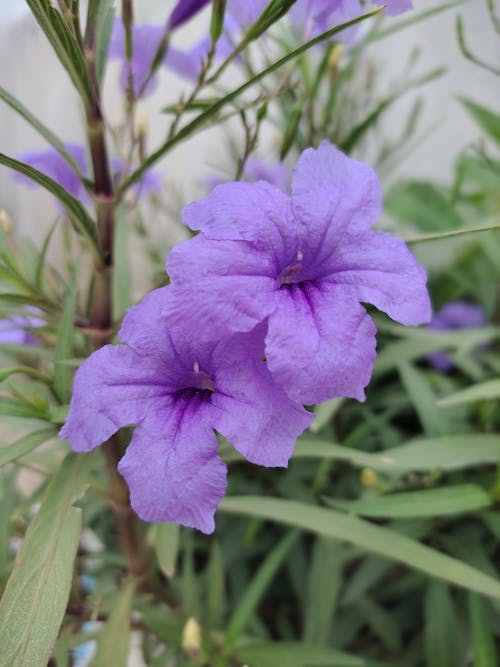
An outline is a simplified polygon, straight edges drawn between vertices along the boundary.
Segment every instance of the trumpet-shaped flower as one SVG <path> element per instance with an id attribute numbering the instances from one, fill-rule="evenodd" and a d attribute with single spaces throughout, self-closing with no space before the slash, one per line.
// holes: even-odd
<path id="1" fill-rule="evenodd" d="M 213 515 L 226 490 L 226 467 L 217 454 L 217 440 L 214 429 L 230 441 L 251 462 L 266 466 L 286 466 L 297 438 L 310 422 L 312 415 L 291 400 L 274 381 L 263 360 L 263 327 L 216 342 L 200 342 L 197 336 L 185 334 L 168 328 L 163 313 L 169 302 L 171 287 L 157 289 L 126 314 L 119 336 L 125 345 L 107 345 L 90 356 L 76 373 L 69 415 L 60 435 L 70 440 L 73 450 L 81 452 L 88 451 L 110 438 L 121 426 L 136 425 L 131 442 L 119 464 L 119 470 L 129 485 L 132 505 L 139 516 L 148 521 L 178 522 L 208 533 L 214 529 Z"/>
<path id="2" fill-rule="evenodd" d="M 428 328 L 435 331 L 448 331 L 480 327 L 484 325 L 486 319 L 484 310 L 480 305 L 459 301 L 454 301 L 446 304 L 434 315 Z M 453 361 L 449 355 L 441 351 L 436 351 L 428 355 L 428 361 L 437 369 L 445 372 L 451 370 L 454 365 Z"/>
<path id="3" fill-rule="evenodd" d="M 299 403 L 310 404 L 341 396 L 363 399 L 375 356 L 375 325 L 360 302 L 369 302 L 403 324 L 416 325 L 430 320 L 430 304 L 426 284 L 426 274 L 403 242 L 387 233 L 370 229 L 380 215 L 381 189 L 377 176 L 369 166 L 351 159 L 326 141 L 317 150 L 308 149 L 303 152 L 293 172 L 291 197 L 266 182 L 224 184 L 216 187 L 208 197 L 188 205 L 183 212 L 185 225 L 203 233 L 173 249 L 168 259 L 167 268 L 172 280 L 173 298 L 165 310 L 170 322 L 211 338 L 250 330 L 260 324 L 266 324 L 265 351 L 268 367 L 276 381 Z"/>

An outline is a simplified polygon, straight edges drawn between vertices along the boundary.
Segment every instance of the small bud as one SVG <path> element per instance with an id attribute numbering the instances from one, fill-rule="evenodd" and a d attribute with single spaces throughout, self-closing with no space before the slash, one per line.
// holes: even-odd
<path id="1" fill-rule="evenodd" d="M 213 0 L 212 9 L 211 21 L 210 28 L 210 33 L 211 39 L 213 44 L 216 44 L 221 35 L 223 30 L 225 13 L 226 5 L 226 0 Z"/>
<path id="2" fill-rule="evenodd" d="M 368 468 L 364 468 L 361 473 L 361 481 L 364 486 L 370 488 L 378 488 L 379 484 L 379 480 L 377 475 L 374 470 Z"/>
<path id="3" fill-rule="evenodd" d="M 10 234 L 12 230 L 12 221 L 9 215 L 5 209 L 0 209 L 0 227 L 5 234 Z"/>
<path id="4" fill-rule="evenodd" d="M 137 132 L 139 136 L 144 137 L 147 135 L 148 129 L 148 118 L 147 113 L 140 111 L 137 116 Z"/>
<path id="5" fill-rule="evenodd" d="M 194 658 L 200 655 L 201 649 L 201 629 L 196 619 L 192 617 L 187 620 L 183 630 L 182 641 L 182 647 L 185 652 L 190 658 Z"/>

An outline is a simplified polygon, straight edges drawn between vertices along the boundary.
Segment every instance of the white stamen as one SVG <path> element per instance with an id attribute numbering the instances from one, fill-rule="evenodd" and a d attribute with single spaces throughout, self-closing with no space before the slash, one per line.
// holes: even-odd
<path id="1" fill-rule="evenodd" d="M 195 362 L 193 368 L 195 373 L 199 373 L 200 369 L 199 363 L 197 362 Z"/>
<path id="2" fill-rule="evenodd" d="M 300 249 L 297 254 L 297 261 L 302 261 L 304 256 L 302 251 Z"/>

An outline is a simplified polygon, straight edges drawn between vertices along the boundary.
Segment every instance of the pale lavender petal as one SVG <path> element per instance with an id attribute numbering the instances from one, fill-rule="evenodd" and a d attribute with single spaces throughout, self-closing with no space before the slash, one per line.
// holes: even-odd
<path id="1" fill-rule="evenodd" d="M 73 386 L 73 395 L 67 420 L 60 432 L 60 438 L 70 440 L 73 451 L 89 451 L 107 440 L 123 426 L 136 424 L 146 418 L 150 412 L 162 412 L 168 397 L 163 380 L 168 370 L 156 359 L 137 355 L 130 347 L 107 345 L 94 353 L 83 363 L 76 373 Z"/>
<path id="2" fill-rule="evenodd" d="M 130 487 L 132 507 L 143 520 L 158 522 L 174 522 L 195 528 L 205 533 L 211 533 L 214 529 L 214 513 L 226 490 L 226 467 L 217 454 L 217 440 L 211 426 L 210 414 L 213 409 L 210 405 L 193 401 L 178 401 L 165 410 L 163 419 L 158 421 L 155 427 L 140 426 L 135 430 L 133 438 L 118 468 Z"/>
<path id="3" fill-rule="evenodd" d="M 286 193 L 289 188 L 291 177 L 290 171 L 281 163 L 268 164 L 256 157 L 251 157 L 246 160 L 244 168 L 244 176 L 251 181 L 265 181 L 276 187 Z"/>
<path id="4" fill-rule="evenodd" d="M 385 4 L 387 5 L 384 10 L 384 13 L 388 15 L 396 15 L 414 9 L 413 4 L 411 0 L 384 0 L 383 2 L 379 2 L 376 4 Z"/>
<path id="5" fill-rule="evenodd" d="M 212 401 L 213 405 L 220 409 L 214 422 L 215 428 L 250 462 L 265 466 L 286 466 L 292 454 L 297 439 L 310 423 L 313 415 L 291 400 L 280 386 L 273 379 L 263 359 L 265 326 L 260 326 L 254 333 L 237 335 L 219 347 L 214 353 L 214 361 L 219 364 L 216 379 L 216 389 Z M 253 356 L 248 355 L 255 343 L 257 343 Z M 258 342 L 260 336 L 260 355 Z"/>
<path id="6" fill-rule="evenodd" d="M 351 159 L 330 143 L 323 141 L 317 149 L 305 149 L 293 170 L 292 183 L 292 209 L 301 226 L 301 235 L 304 240 L 302 251 L 322 254 L 323 249 L 330 249 L 342 241 L 343 237 L 348 234 L 353 236 L 366 231 L 375 223 L 381 213 L 382 195 L 379 179 L 372 168 L 367 164 Z"/>
<path id="7" fill-rule="evenodd" d="M 18 160 L 31 166 L 43 173 L 55 181 L 72 195 L 78 198 L 86 196 L 86 192 L 84 187 L 77 175 L 63 157 L 53 147 L 44 150 L 28 152 L 15 156 Z M 66 144 L 65 147 L 72 156 L 83 174 L 88 175 L 88 168 L 85 147 L 75 144 Z M 13 178 L 18 181 L 35 188 L 40 186 L 34 181 L 26 176 L 17 172 L 13 172 Z"/>
<path id="8" fill-rule="evenodd" d="M 446 304 L 434 315 L 428 327 L 432 331 L 448 331 L 480 327 L 484 325 L 486 321 L 486 314 L 483 308 L 479 305 L 461 301 L 454 301 Z M 437 369 L 444 372 L 449 371 L 454 367 L 454 363 L 451 357 L 443 351 L 435 351 L 427 356 L 428 361 Z"/>
<path id="9" fill-rule="evenodd" d="M 203 39 L 190 49 L 186 51 L 182 51 L 173 47 L 169 47 L 164 60 L 166 66 L 180 76 L 186 79 L 195 81 L 199 75 L 203 61 L 205 60 L 208 54 L 210 46 L 210 39 Z"/>
<path id="10" fill-rule="evenodd" d="M 210 0 L 179 0 L 172 11 L 168 20 L 168 28 L 172 30 L 180 26 L 192 18 L 192 17 L 206 6 Z"/>
<path id="11" fill-rule="evenodd" d="M 343 396 L 364 400 L 364 389 L 370 380 L 375 354 L 376 343 L 375 339 L 376 327 L 362 306 L 353 299 L 334 288 L 321 282 L 317 285 L 310 283 L 303 286 L 293 285 L 280 291 L 277 308 L 269 319 L 268 332 L 266 339 L 266 356 L 269 369 L 274 378 L 287 392 L 292 399 L 302 404 L 312 404 Z"/>
<path id="12" fill-rule="evenodd" d="M 227 5 L 227 12 L 241 27 L 245 28 L 253 24 L 264 10 L 269 0 L 228 0 Z"/>
<path id="13" fill-rule="evenodd" d="M 222 241 L 209 241 L 201 235 L 191 240 L 180 244 L 173 249 L 167 259 L 167 269 L 172 281 L 172 299 L 165 311 L 169 324 L 196 332 L 197 338 L 215 340 L 232 332 L 251 330 L 266 318 L 273 308 L 273 293 L 276 289 L 275 262 L 273 256 L 267 256 L 244 242 Z"/>
<path id="14" fill-rule="evenodd" d="M 167 326 L 162 314 L 169 297 L 170 287 L 161 287 L 147 294 L 141 302 L 128 310 L 123 320 L 119 333 L 119 339 L 129 345 L 138 355 L 163 358 L 171 344 Z"/>
<path id="15" fill-rule="evenodd" d="M 163 183 L 162 175 L 158 170 L 150 168 L 142 175 L 141 179 L 132 186 L 131 190 L 136 197 L 140 198 L 147 197 L 158 192 L 162 189 Z M 122 159 L 114 157 L 111 161 L 111 166 L 113 173 L 113 178 L 116 183 L 120 182 L 124 176 L 130 174 L 132 170 L 131 168 L 126 169 Z"/>
<path id="16" fill-rule="evenodd" d="M 323 278 L 338 286 L 347 294 L 360 301 L 370 303 L 386 313 L 393 319 L 406 325 L 418 325 L 429 321 L 431 316 L 431 308 L 429 296 L 426 286 L 426 271 L 416 260 L 403 241 L 385 232 L 370 231 L 365 234 L 348 239 L 333 250 L 330 258 L 331 272 Z"/>

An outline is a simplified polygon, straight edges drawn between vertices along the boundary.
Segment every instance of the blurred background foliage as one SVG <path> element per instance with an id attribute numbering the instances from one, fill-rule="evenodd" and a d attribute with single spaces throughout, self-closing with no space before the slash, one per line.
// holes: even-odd
<path id="1" fill-rule="evenodd" d="M 0 218 L 0 315 L 25 336 L 0 344 L 0 412 L 4 423 L 0 453 L 0 665 L 109 666 L 317 667 L 395 665 L 403 667 L 496 667 L 500 653 L 500 585 L 498 575 L 500 528 L 500 355 L 500 108 L 486 108 L 463 92 L 457 100 L 475 120 L 481 140 L 464 145 L 453 172 L 441 181 L 397 180 L 397 163 L 422 136 L 419 99 L 412 105 L 401 136 L 383 137 L 378 121 L 398 98 L 443 74 L 441 66 L 419 71 L 417 50 L 403 67 L 400 81 L 388 83 L 369 56 L 372 43 L 445 9 L 457 13 L 457 39 L 465 57 L 490 70 L 495 87 L 500 65 L 468 50 L 467 27 L 460 18 L 460 3 L 452 2 L 390 22 L 378 16 L 367 20 L 353 44 L 330 40 L 294 56 L 253 84 L 244 95 L 230 96 L 227 79 L 195 83 L 191 95 L 166 102 L 162 113 L 174 123 L 165 142 L 181 143 L 186 125 L 194 131 L 233 118 L 226 152 L 233 171 L 220 178 L 249 178 L 244 169 L 262 142 L 261 132 L 274 132 L 275 160 L 294 160 L 304 148 L 326 137 L 349 153 L 372 162 L 382 176 L 391 173 L 381 225 L 407 240 L 427 269 L 434 310 L 458 299 L 484 308 L 484 326 L 452 330 L 404 329 L 377 313 L 378 357 L 365 404 L 341 398 L 314 408 L 317 418 L 299 443 L 288 470 L 253 467 L 223 441 L 220 450 L 230 467 L 228 494 L 217 515 L 217 530 L 211 537 L 168 524 L 142 526 L 150 551 L 148 580 L 137 587 L 122 551 L 108 497 L 108 480 L 100 452 L 77 456 L 55 437 L 67 411 L 74 368 L 94 349 L 96 333 L 90 323 L 91 252 L 95 222 L 88 206 L 4 155 L 2 161 L 46 186 L 64 206 L 41 248 L 27 239 L 19 240 L 5 211 Z M 138 292 L 127 256 L 144 269 L 142 292 L 166 282 L 163 257 L 181 232 L 176 201 L 157 192 L 145 204 L 136 198 L 121 199 L 117 212 L 113 290 L 113 329 Z M 59 9 L 79 5 L 28 0 L 84 100 L 90 86 L 79 48 L 68 37 L 68 28 Z M 236 78 L 268 69 L 299 47 L 298 37 L 280 22 L 239 55 Z M 148 228 L 148 206 L 175 221 L 161 244 Z M 429 362 L 430 353 L 445 350 L 452 368 L 444 373 Z M 56 264 L 46 259 L 54 234 L 61 235 L 64 251 Z M 4 90 L 1 98 L 33 124 L 33 118 Z M 135 142 L 142 131 L 130 112 L 128 129 Z M 488 0 L 492 31 L 500 31 L 494 3 Z M 56 142 L 45 127 L 37 128 L 53 146 Z M 113 2 L 101 2 L 100 11 L 112 11 Z M 105 127 L 111 139 L 118 129 Z"/>

